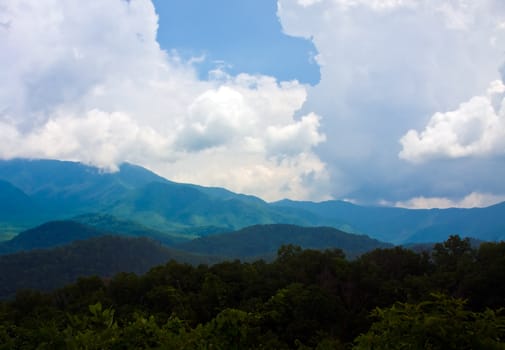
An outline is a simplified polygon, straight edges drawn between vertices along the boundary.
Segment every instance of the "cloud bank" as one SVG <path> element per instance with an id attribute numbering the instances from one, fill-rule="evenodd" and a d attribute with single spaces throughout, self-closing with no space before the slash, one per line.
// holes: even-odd
<path id="1" fill-rule="evenodd" d="M 314 152 L 314 147 L 325 141 L 318 114 L 310 113 L 295 118 L 295 113 L 305 102 L 307 95 L 305 86 L 295 82 L 279 82 L 273 77 L 244 74 L 230 76 L 220 71 L 212 72 L 213 79 L 206 81 L 199 80 L 191 61 L 185 63 L 176 52 L 162 50 L 156 40 L 158 18 L 151 2 L 146 0 L 66 1 L 7 0 L 0 5 L 0 76 L 2 83 L 0 90 L 0 157 L 4 159 L 19 157 L 77 160 L 112 171 L 122 162 L 127 161 L 143 165 L 173 180 L 226 187 L 236 191 L 254 194 L 271 200 L 285 197 L 319 199 L 329 198 L 327 192 L 328 175 L 326 165 Z"/>
<path id="2" fill-rule="evenodd" d="M 308 90 L 307 100 L 300 113 L 314 112 L 321 116 L 321 126 L 328 140 L 317 147 L 317 153 L 327 165 L 332 179 L 331 195 L 338 198 L 349 198 L 359 203 L 377 204 L 382 199 L 389 203 L 404 202 L 418 198 L 441 198 L 453 204 L 472 194 L 494 194 L 498 200 L 505 192 L 505 184 L 501 179 L 505 175 L 504 150 L 505 125 L 503 111 L 503 85 L 500 70 L 505 60 L 505 3 L 499 0 L 466 1 L 458 0 L 278 0 L 278 14 L 286 34 L 313 40 L 318 52 L 317 60 L 321 67 L 321 82 Z"/>

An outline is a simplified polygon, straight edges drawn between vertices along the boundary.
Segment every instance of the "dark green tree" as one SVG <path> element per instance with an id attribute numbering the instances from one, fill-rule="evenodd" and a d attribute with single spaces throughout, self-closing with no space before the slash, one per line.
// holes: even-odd
<path id="1" fill-rule="evenodd" d="M 478 313 L 470 311 L 465 308 L 465 301 L 440 294 L 433 294 L 432 299 L 415 304 L 407 303 L 397 303 L 388 308 L 376 308 L 371 315 L 378 320 L 372 324 L 368 332 L 359 336 L 356 340 L 354 349 L 392 350 L 397 349 L 427 349 L 440 350 L 505 349 L 505 318 L 502 311 L 496 312 L 488 310 Z"/>

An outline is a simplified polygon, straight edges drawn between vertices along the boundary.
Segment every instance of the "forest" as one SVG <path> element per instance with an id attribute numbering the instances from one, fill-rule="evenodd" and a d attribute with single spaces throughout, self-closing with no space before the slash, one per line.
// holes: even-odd
<path id="1" fill-rule="evenodd" d="M 285 245 L 278 249 L 277 258 L 271 262 L 260 260 L 252 262 L 230 261 L 209 265 L 192 265 L 171 261 L 153 268 L 143 275 L 120 273 L 111 278 L 81 277 L 77 282 L 51 292 L 21 290 L 12 298 L 0 303 L 0 349 L 413 349 L 505 349 L 505 242 L 483 244 L 473 249 L 469 240 L 452 235 L 447 241 L 435 245 L 432 251 L 419 253 L 399 247 L 374 250 L 352 260 L 347 260 L 341 250 L 305 250 L 293 245 Z"/>

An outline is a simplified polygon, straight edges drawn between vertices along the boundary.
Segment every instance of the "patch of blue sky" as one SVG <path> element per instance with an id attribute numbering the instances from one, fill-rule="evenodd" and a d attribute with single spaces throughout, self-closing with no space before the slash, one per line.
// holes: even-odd
<path id="1" fill-rule="evenodd" d="M 208 79 L 209 71 L 220 68 L 232 75 L 242 73 L 272 75 L 280 81 L 297 80 L 302 83 L 314 85 L 320 81 L 320 69 L 314 58 L 317 53 L 312 41 L 285 35 L 282 31 L 281 25 L 276 15 L 277 2 L 273 0 L 191 0 L 177 1 L 153 0 L 159 18 L 158 41 L 163 50 L 176 50 L 182 58 L 188 60 L 192 58 L 204 57 L 203 61 L 197 61 L 195 65 L 201 79 Z"/>

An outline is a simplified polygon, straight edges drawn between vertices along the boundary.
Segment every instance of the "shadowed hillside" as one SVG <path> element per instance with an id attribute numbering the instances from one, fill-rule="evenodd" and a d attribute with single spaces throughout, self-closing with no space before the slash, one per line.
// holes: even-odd
<path id="1" fill-rule="evenodd" d="M 343 250 L 348 257 L 354 257 L 358 255 L 377 248 L 393 247 L 392 245 L 372 239 L 368 236 L 349 234 L 330 227 L 305 227 L 283 224 L 273 224 L 271 225 L 256 225 L 234 232 L 209 236 L 178 245 L 179 249 L 202 254 L 244 259 L 258 257 L 273 258 L 280 246 L 290 244 L 299 246 L 308 249 L 326 249 L 337 248 Z"/>
<path id="2" fill-rule="evenodd" d="M 22 252 L 0 256 L 0 298 L 5 298 L 14 295 L 17 290 L 28 288 L 42 290 L 50 290 L 61 287 L 74 281 L 79 277 L 97 275 L 103 277 L 109 277 L 121 272 L 133 272 L 139 274 L 146 273 L 152 266 L 163 264 L 172 259 L 182 263 L 190 263 L 195 264 L 216 262 L 216 259 L 183 252 L 165 247 L 158 243 L 146 238 L 130 238 L 115 236 L 101 236 L 82 241 L 77 241 L 65 246 L 50 249 Z"/>

